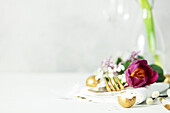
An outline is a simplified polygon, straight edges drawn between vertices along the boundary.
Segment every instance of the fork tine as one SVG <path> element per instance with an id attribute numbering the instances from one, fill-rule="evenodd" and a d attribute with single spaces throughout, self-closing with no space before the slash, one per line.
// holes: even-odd
<path id="1" fill-rule="evenodd" d="M 109 76 L 109 80 L 112 90 L 115 91 L 116 91 L 116 90 Z"/>
<path id="2" fill-rule="evenodd" d="M 120 89 L 117 84 L 114 77 L 113 76 L 113 80 L 116 90 L 119 91 L 120 91 Z"/>
<path id="3" fill-rule="evenodd" d="M 121 90 L 125 90 L 124 86 L 123 86 L 118 77 L 116 77 L 117 80 Z"/>
<path id="4" fill-rule="evenodd" d="M 110 92 L 111 92 L 110 86 L 109 85 L 106 79 L 107 78 L 104 78 L 106 86 L 107 91 Z"/>

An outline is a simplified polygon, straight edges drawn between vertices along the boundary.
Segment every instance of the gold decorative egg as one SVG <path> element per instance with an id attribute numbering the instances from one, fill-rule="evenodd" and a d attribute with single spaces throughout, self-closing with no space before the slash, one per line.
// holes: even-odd
<path id="1" fill-rule="evenodd" d="M 133 106 L 135 104 L 136 100 L 136 96 L 132 97 L 134 98 L 129 99 L 123 96 L 118 96 L 118 101 L 121 106 L 125 108 L 129 108 Z"/>
<path id="2" fill-rule="evenodd" d="M 86 82 L 86 86 L 92 87 L 96 87 L 99 82 L 100 81 L 95 79 L 95 75 L 91 75 L 91 76 L 87 78 Z"/>
<path id="3" fill-rule="evenodd" d="M 168 110 L 170 110 L 170 104 L 166 104 L 166 105 L 163 106 Z"/>
<path id="4" fill-rule="evenodd" d="M 170 85 L 170 74 L 166 74 L 165 76 L 164 74 L 165 78 L 164 82 L 169 83 Z"/>

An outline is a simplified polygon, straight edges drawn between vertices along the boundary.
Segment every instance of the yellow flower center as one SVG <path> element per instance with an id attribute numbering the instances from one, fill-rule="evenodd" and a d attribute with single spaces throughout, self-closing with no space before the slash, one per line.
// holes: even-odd
<path id="1" fill-rule="evenodd" d="M 135 77 L 142 79 L 144 79 L 145 75 L 145 71 L 141 68 L 139 67 L 138 66 L 135 70 L 130 76 Z"/>

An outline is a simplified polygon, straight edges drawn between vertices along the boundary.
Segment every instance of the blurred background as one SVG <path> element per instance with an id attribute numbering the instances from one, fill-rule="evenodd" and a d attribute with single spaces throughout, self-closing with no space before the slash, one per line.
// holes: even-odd
<path id="1" fill-rule="evenodd" d="M 135 0 L 118 0 L 122 5 L 116 5 L 119 4 L 116 0 L 0 0 L 0 68 L 0 72 L 92 72 L 96 70 L 102 59 L 111 56 L 119 56 L 129 53 L 133 50 L 135 50 L 136 44 L 136 33 L 140 31 L 144 25 L 143 24 L 141 9 L 139 3 Z M 154 0 L 153 9 L 153 16 L 160 30 L 164 40 L 166 63 L 166 67 L 170 66 L 170 62 L 167 61 L 170 54 L 169 47 L 170 49 L 170 31 L 170 10 L 169 8 L 170 0 Z"/>

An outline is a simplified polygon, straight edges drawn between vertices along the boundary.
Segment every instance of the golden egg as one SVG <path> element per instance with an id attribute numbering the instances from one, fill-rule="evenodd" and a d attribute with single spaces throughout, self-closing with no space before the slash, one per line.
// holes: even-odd
<path id="1" fill-rule="evenodd" d="M 99 82 L 100 81 L 95 79 L 95 75 L 91 75 L 91 76 L 87 78 L 86 82 L 86 86 L 92 87 L 96 87 Z"/>
<path id="2" fill-rule="evenodd" d="M 132 97 L 134 98 L 129 99 L 123 96 L 118 96 L 118 101 L 121 106 L 125 108 L 129 108 L 133 106 L 135 104 L 136 100 L 136 96 Z"/>
<path id="3" fill-rule="evenodd" d="M 163 106 L 168 110 L 170 110 L 170 104 L 166 104 L 166 105 Z"/>
<path id="4" fill-rule="evenodd" d="M 163 75 L 165 76 L 164 82 L 169 83 L 170 85 L 170 74 Z"/>

